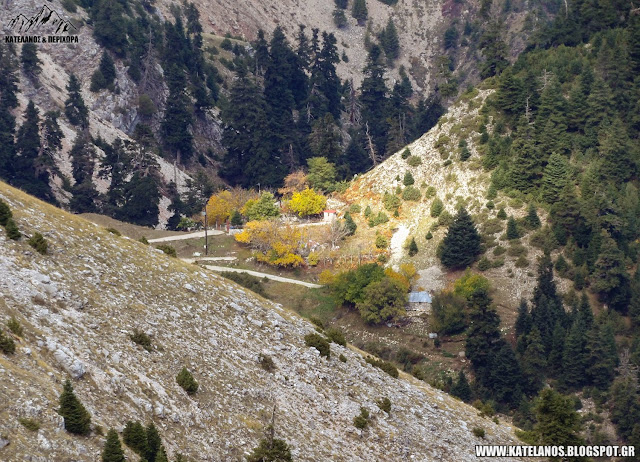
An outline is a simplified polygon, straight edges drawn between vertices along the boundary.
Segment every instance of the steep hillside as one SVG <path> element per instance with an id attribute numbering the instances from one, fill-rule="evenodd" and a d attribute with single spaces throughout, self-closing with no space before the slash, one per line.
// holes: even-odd
<path id="1" fill-rule="evenodd" d="M 483 169 L 480 148 L 481 125 L 492 131 L 492 118 L 481 113 L 481 107 L 494 90 L 485 85 L 479 90 L 475 90 L 462 96 L 433 129 L 407 147 L 410 155 L 403 149 L 368 172 L 358 177 L 344 195 L 346 204 L 359 204 L 363 212 L 368 205 L 375 214 L 382 211 L 388 215 L 389 223 L 368 228 L 365 216 L 353 215 L 359 226 L 358 231 L 360 238 L 350 243 L 354 247 L 365 241 L 372 245 L 378 233 L 388 237 L 390 256 L 389 264 L 396 266 L 400 263 L 410 261 L 415 264 L 421 277 L 417 285 L 432 291 L 442 290 L 447 282 L 436 253 L 437 247 L 447 231 L 446 220 L 431 213 L 432 204 L 439 199 L 450 217 L 454 215 L 458 206 L 463 204 L 474 217 L 479 230 L 485 235 L 485 243 L 492 261 L 498 260 L 499 253 L 491 254 L 496 247 L 504 249 L 512 246 L 504 235 L 507 223 L 496 218 L 498 211 L 503 207 L 507 215 L 522 218 L 528 213 L 522 201 L 510 199 L 501 195 L 491 201 L 487 199 L 492 174 Z M 496 289 L 496 300 L 499 305 L 516 306 L 520 299 L 530 297 L 535 284 L 534 263 L 542 251 L 532 246 L 527 246 L 527 267 L 516 267 L 516 257 L 507 253 L 504 264 L 485 272 Z M 402 197 L 405 187 L 403 183 L 406 172 L 410 172 L 414 180 L 413 186 L 421 191 L 419 200 L 400 200 L 399 216 L 395 218 L 391 209 L 385 209 L 385 194 Z M 406 243 L 412 236 L 416 239 L 420 252 L 413 258 L 407 258 Z M 460 160 L 462 139 L 467 143 L 469 158 L 464 161 Z M 434 237 L 426 239 L 428 232 Z"/>
<path id="2" fill-rule="evenodd" d="M 0 234 L 0 317 L 3 325 L 13 315 L 25 329 L 13 355 L 0 355 L 0 396 L 7 405 L 1 410 L 0 429 L 4 446 L 0 451 L 2 460 L 97 460 L 105 439 L 97 433 L 113 427 L 121 431 L 126 420 L 155 421 L 170 456 L 180 452 L 196 460 L 239 460 L 256 445 L 275 405 L 277 409 L 276 434 L 292 446 L 295 460 L 389 460 L 394 457 L 421 460 L 473 460 L 474 445 L 481 441 L 491 444 L 515 444 L 512 428 L 478 417 L 477 411 L 407 376 L 395 379 L 365 363 L 359 352 L 331 344 L 331 359 L 321 358 L 316 349 L 304 347 L 303 337 L 314 329 L 294 314 L 197 267 L 170 258 L 153 248 L 115 235 L 0 183 L 0 198 L 11 206 L 18 226 L 25 236 L 40 231 L 49 243 L 48 255 L 37 254 L 23 241 L 9 241 L 4 230 Z M 77 395 L 91 413 L 95 429 L 90 437 L 76 437 L 64 432 L 57 402 L 65 377 L 71 377 Z M 201 385 L 197 393 L 190 397 L 176 384 L 175 375 L 185 365 Z M 369 430 L 358 431 L 351 422 L 363 405 L 373 415 Z M 149 353 L 129 340 L 135 328 L 150 334 L 153 346 Z M 40 422 L 40 430 L 32 433 L 17 421 L 25 416 Z M 276 365 L 272 374 L 260 368 L 259 356 L 268 354 Z M 384 396 L 393 403 L 389 416 L 374 404 Z M 485 440 L 479 440 L 471 434 L 474 426 L 486 429 Z M 348 361 L 337 360 L 342 353 Z"/>

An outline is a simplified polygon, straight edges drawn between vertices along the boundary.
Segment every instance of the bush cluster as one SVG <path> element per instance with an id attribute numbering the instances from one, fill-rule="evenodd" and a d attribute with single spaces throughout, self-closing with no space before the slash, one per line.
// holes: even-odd
<path id="1" fill-rule="evenodd" d="M 197 391 L 199 386 L 198 382 L 194 379 L 193 375 L 184 367 L 183 367 L 176 377 L 176 382 L 190 395 L 194 395 Z"/>
<path id="2" fill-rule="evenodd" d="M 372 357 L 368 357 L 364 359 L 368 363 L 382 370 L 389 375 L 394 378 L 398 378 L 399 374 L 398 370 L 392 363 Z"/>
<path id="3" fill-rule="evenodd" d="M 328 358 L 330 358 L 330 344 L 325 338 L 320 335 L 316 333 L 308 333 L 304 338 L 306 346 L 315 348 L 319 351 L 321 356 Z"/>

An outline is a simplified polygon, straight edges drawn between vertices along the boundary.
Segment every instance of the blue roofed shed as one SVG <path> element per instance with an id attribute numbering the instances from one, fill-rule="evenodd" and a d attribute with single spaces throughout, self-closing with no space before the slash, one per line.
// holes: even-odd
<path id="1" fill-rule="evenodd" d="M 414 311 L 419 311 L 430 312 L 431 308 L 432 299 L 430 293 L 426 291 L 422 291 L 418 292 L 410 292 L 408 298 L 408 305 L 407 310 Z"/>

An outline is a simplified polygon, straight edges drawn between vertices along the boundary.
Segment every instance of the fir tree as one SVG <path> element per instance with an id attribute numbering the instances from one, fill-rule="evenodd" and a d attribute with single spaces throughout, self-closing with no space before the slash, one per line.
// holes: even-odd
<path id="1" fill-rule="evenodd" d="M 470 402 L 472 397 L 472 391 L 466 376 L 463 370 L 460 370 L 456 381 L 453 385 L 450 391 L 452 395 L 459 398 L 465 402 Z"/>
<path id="2" fill-rule="evenodd" d="M 433 201 L 430 207 L 430 215 L 435 218 L 440 216 L 440 215 L 444 209 L 444 205 L 442 201 L 437 196 Z"/>
<path id="3" fill-rule="evenodd" d="M 8 221 L 8 220 L 12 218 L 12 213 L 7 203 L 0 199 L 0 226 L 6 226 Z"/>
<path id="4" fill-rule="evenodd" d="M 231 89 L 229 102 L 222 114 L 225 127 L 222 138 L 222 143 L 227 150 L 222 176 L 234 184 L 239 184 L 246 187 L 253 187 L 259 183 L 265 186 L 271 186 L 278 185 L 285 176 L 285 169 L 278 159 L 274 157 L 264 98 L 258 87 L 251 81 L 245 69 L 240 68 L 238 72 L 238 78 Z"/>
<path id="5" fill-rule="evenodd" d="M 522 335 L 528 335 L 531 329 L 532 325 L 532 321 L 531 316 L 529 313 L 528 306 L 526 300 L 521 299 L 518 309 L 518 315 L 515 324 L 515 331 L 516 339 Z"/>
<path id="6" fill-rule="evenodd" d="M 161 445 L 159 450 L 155 458 L 155 461 L 153 462 L 168 462 L 168 460 L 166 452 L 164 448 L 165 447 Z"/>
<path id="7" fill-rule="evenodd" d="M 70 153 L 72 164 L 72 169 L 73 176 L 76 182 L 72 189 L 73 196 L 69 204 L 71 209 L 78 213 L 85 213 L 94 212 L 96 208 L 95 202 L 98 195 L 92 179 L 95 167 L 94 161 L 96 154 L 94 147 L 90 143 L 88 139 L 88 133 L 78 133 L 75 141 Z"/>
<path id="8" fill-rule="evenodd" d="M 536 208 L 534 204 L 530 204 L 528 210 L 527 216 L 526 216 L 524 221 L 528 229 L 539 229 L 541 225 L 540 217 L 539 219 Z"/>
<path id="9" fill-rule="evenodd" d="M 501 339 L 499 348 L 493 357 L 490 376 L 490 383 L 486 384 L 490 389 L 492 397 L 499 402 L 507 403 L 513 406 L 520 402 L 522 395 L 521 387 L 523 382 L 523 378 L 520 366 L 510 345 L 505 340 Z"/>
<path id="10" fill-rule="evenodd" d="M 398 35 L 395 25 L 391 17 L 389 17 L 387 24 L 379 36 L 380 44 L 385 53 L 385 55 L 390 62 L 398 58 L 399 54 L 400 47 Z"/>
<path id="11" fill-rule="evenodd" d="M 550 346 L 548 348 L 545 344 L 545 348 L 548 352 L 547 363 L 549 375 L 555 376 L 559 376 L 562 372 L 564 347 L 566 335 L 566 331 L 562 326 L 562 325 L 558 320 L 555 325 L 551 333 L 549 342 Z"/>
<path id="12" fill-rule="evenodd" d="M 191 132 L 191 128 L 193 123 L 193 116 L 189 109 L 191 104 L 189 97 L 186 91 L 187 82 L 183 71 L 174 65 L 167 72 L 167 81 L 169 89 L 169 93 L 161 127 L 164 142 L 174 155 L 179 162 L 189 159 L 193 153 L 193 136 Z"/>
<path id="13" fill-rule="evenodd" d="M 569 166 L 565 157 L 554 152 L 550 157 L 547 165 L 545 169 L 542 181 L 542 197 L 548 204 L 553 204 L 559 200 L 561 193 L 568 181 Z"/>
<path id="14" fill-rule="evenodd" d="M 127 421 L 123 432 L 123 439 L 124 443 L 140 456 L 145 456 L 148 451 L 148 447 L 146 433 L 144 428 L 140 422 Z"/>
<path id="15" fill-rule="evenodd" d="M 72 72 L 67 87 L 68 97 L 65 103 L 65 115 L 71 124 L 77 126 L 84 128 L 88 127 L 88 110 L 81 95 L 81 90 L 80 83 L 75 75 Z"/>
<path id="16" fill-rule="evenodd" d="M 6 223 L 5 229 L 7 234 L 7 238 L 14 240 L 19 240 L 20 239 L 22 235 L 17 226 L 13 218 L 9 218 Z"/>
<path id="17" fill-rule="evenodd" d="M 347 230 L 348 234 L 346 235 L 354 235 L 357 229 L 357 226 L 350 214 L 349 212 L 346 212 L 344 216 L 345 222 L 345 226 Z"/>
<path id="18" fill-rule="evenodd" d="M 616 344 L 612 325 L 608 322 L 601 324 L 595 324 L 593 328 L 587 333 L 587 368 L 586 372 L 590 383 L 601 390 L 606 390 L 611 384 L 613 380 L 616 366 L 618 361 Z"/>
<path id="19" fill-rule="evenodd" d="M 465 345 L 465 355 L 470 360 L 479 383 L 486 387 L 490 382 L 491 370 L 493 363 L 493 359 L 498 350 L 501 346 L 501 337 L 499 327 L 500 323 L 500 319 L 495 309 L 491 306 L 491 300 L 486 289 L 479 289 L 472 294 L 470 303 L 469 326 L 467 333 L 467 339 Z"/>
<path id="20" fill-rule="evenodd" d="M 94 37 L 98 43 L 112 51 L 117 55 L 121 57 L 125 57 L 129 45 L 127 35 L 127 23 L 124 14 L 123 4 L 120 2 L 115 2 L 108 0 L 98 0 L 92 3 L 91 16 L 94 22 Z"/>
<path id="21" fill-rule="evenodd" d="M 361 93 L 360 97 L 362 122 L 369 130 L 369 135 L 372 139 L 377 155 L 382 155 L 385 151 L 387 131 L 387 89 L 384 78 L 385 68 L 381 56 L 381 50 L 379 46 L 373 45 L 370 50 L 367 59 L 365 67 L 363 70 L 364 76 L 360 89 Z"/>
<path id="22" fill-rule="evenodd" d="M 403 183 L 406 186 L 410 186 L 414 184 L 416 182 L 415 181 L 410 171 L 407 171 L 404 176 Z"/>
<path id="23" fill-rule="evenodd" d="M 32 43 L 25 43 L 22 47 L 20 59 L 21 61 L 22 67 L 26 75 L 31 79 L 36 79 L 38 75 L 41 71 L 41 67 L 42 61 L 38 57 L 37 52 L 37 48 L 36 44 Z"/>
<path id="24" fill-rule="evenodd" d="M 102 462 L 125 462 L 124 453 L 121 446 L 120 440 L 117 433 L 114 429 L 110 429 L 107 434 L 106 442 L 105 443 L 102 454 Z"/>
<path id="25" fill-rule="evenodd" d="M 508 240 L 512 240 L 517 239 L 521 236 L 520 235 L 515 219 L 511 216 L 510 216 L 507 222 L 507 227 L 506 236 Z"/>
<path id="26" fill-rule="evenodd" d="M 413 239 L 413 236 L 408 247 L 408 255 L 411 257 L 415 256 L 418 252 L 418 249 L 417 244 L 414 237 Z"/>
<path id="27" fill-rule="evenodd" d="M 487 78 L 501 73 L 508 65 L 508 49 L 506 44 L 502 38 L 502 34 L 504 27 L 502 23 L 496 21 L 489 24 L 486 29 L 480 40 L 480 47 L 485 60 L 480 69 L 480 74 L 482 78 Z"/>
<path id="28" fill-rule="evenodd" d="M 360 26 L 364 25 L 367 19 L 368 15 L 368 11 L 365 0 L 354 0 L 352 7 L 351 14 L 357 21 Z"/>
<path id="29" fill-rule="evenodd" d="M 461 208 L 458 212 L 455 218 L 442 242 L 442 250 L 440 258 L 444 266 L 451 269 L 458 269 L 467 267 L 474 262 L 476 258 L 481 252 L 480 237 L 473 222 L 466 209 Z"/>
<path id="30" fill-rule="evenodd" d="M 108 88 L 113 91 L 114 87 L 114 81 L 116 77 L 116 71 L 114 63 L 108 52 L 104 49 L 98 68 L 92 76 L 90 89 L 93 93 L 104 88 Z"/>
<path id="31" fill-rule="evenodd" d="M 146 430 L 147 448 L 146 457 L 149 462 L 155 462 L 159 451 L 162 446 L 161 439 L 155 424 L 151 421 L 147 427 Z"/>
<path id="32" fill-rule="evenodd" d="M 581 429 L 581 421 L 580 417 L 574 408 L 572 400 L 549 388 L 541 390 L 535 409 L 536 421 L 533 432 L 539 444 L 564 446 L 573 445 L 578 445 L 582 443 L 579 433 Z"/>
<path id="33" fill-rule="evenodd" d="M 567 335 L 565 340 L 563 356 L 563 365 L 561 379 L 564 385 L 574 389 L 581 387 L 584 383 L 586 366 L 586 340 L 584 336 L 585 330 L 585 326 L 581 317 L 577 317 Z"/>
<path id="34" fill-rule="evenodd" d="M 59 399 L 60 407 L 58 412 L 63 417 L 65 429 L 72 434 L 86 435 L 90 433 L 90 428 L 91 418 L 89 413 L 75 395 L 70 381 L 67 379 L 64 385 L 63 391 Z"/>
<path id="35" fill-rule="evenodd" d="M 496 215 L 498 219 L 505 220 L 507 219 L 507 215 L 504 209 L 504 208 L 501 207 Z"/>
<path id="36" fill-rule="evenodd" d="M 626 314 L 631 295 L 629 276 L 625 267 L 625 259 L 624 255 L 615 242 L 605 231 L 603 237 L 599 258 L 596 262 L 593 275 L 594 279 L 593 289 L 598 292 L 601 300 L 612 308 Z"/>
<path id="37" fill-rule="evenodd" d="M 526 337 L 526 341 L 527 345 L 521 359 L 521 365 L 524 378 L 524 391 L 529 394 L 535 393 L 542 387 L 545 373 L 546 364 L 546 354 L 540 333 L 537 327 L 533 327 L 530 332 Z"/>

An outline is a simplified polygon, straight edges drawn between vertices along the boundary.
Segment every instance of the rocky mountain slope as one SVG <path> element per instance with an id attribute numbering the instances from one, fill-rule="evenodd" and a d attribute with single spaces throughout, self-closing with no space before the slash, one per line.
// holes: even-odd
<path id="1" fill-rule="evenodd" d="M 155 421 L 170 456 L 181 452 L 195 460 L 241 460 L 257 443 L 275 405 L 277 409 L 276 434 L 292 446 L 295 460 L 473 460 L 474 444 L 516 444 L 512 427 L 479 417 L 476 410 L 405 375 L 396 380 L 366 363 L 358 351 L 331 344 L 331 359 L 322 359 L 316 349 L 306 347 L 302 338 L 314 328 L 293 313 L 200 268 L 172 259 L 150 246 L 111 234 L 105 229 L 43 203 L 0 182 L 0 198 L 9 204 L 22 234 L 42 233 L 50 244 L 47 256 L 38 254 L 23 241 L 8 241 L 5 231 L 0 232 L 0 318 L 3 326 L 14 315 L 25 329 L 23 337 L 15 337 L 17 348 L 14 355 L 0 355 L 0 397 L 5 404 L 0 411 L 1 460 L 98 460 L 104 436 L 75 437 L 66 432 L 56 411 L 63 381 L 71 376 L 77 395 L 91 413 L 94 427 L 123 429 L 126 420 Z M 201 386 L 191 398 L 176 383 L 175 376 L 186 365 Z M 362 405 L 370 411 L 373 420 L 367 431 L 356 430 L 352 421 Z M 128 338 L 135 328 L 148 333 L 152 339 L 152 351 L 145 351 Z M 270 355 L 277 368 L 271 373 L 260 368 L 259 355 Z M 17 421 L 22 417 L 36 419 L 42 427 L 36 432 L 29 431 Z M 387 396 L 393 404 L 389 415 L 381 411 L 374 402 Z M 487 436 L 482 441 L 471 433 L 474 427 L 484 427 Z M 342 353 L 348 361 L 337 360 Z"/>
<path id="2" fill-rule="evenodd" d="M 505 264 L 485 271 L 485 275 L 493 281 L 498 305 L 516 306 L 522 298 L 529 299 L 535 285 L 534 263 L 542 251 L 529 243 L 530 236 L 511 242 L 505 238 L 506 222 L 495 218 L 501 207 L 505 209 L 506 214 L 517 219 L 525 216 L 528 210 L 523 202 L 501 195 L 491 201 L 487 199 L 491 176 L 483 167 L 479 150 L 488 148 L 480 142 L 480 126 L 484 124 L 490 132 L 492 130 L 492 118 L 484 115 L 480 109 L 489 95 L 495 91 L 486 82 L 480 89 L 464 94 L 429 132 L 407 146 L 411 154 L 420 159 L 420 164 L 412 166 L 410 158 L 403 158 L 404 149 L 393 155 L 370 171 L 358 177 L 343 197 L 348 204 L 360 204 L 363 211 L 367 205 L 376 213 L 380 210 L 387 212 L 390 220 L 386 225 L 369 228 L 364 217 L 359 217 L 358 231 L 369 244 L 374 241 L 377 233 L 390 236 L 390 265 L 411 261 L 418 269 L 421 277 L 417 284 L 427 290 L 443 290 L 447 282 L 435 250 L 446 233 L 447 226 L 438 226 L 439 218 L 431 216 L 431 205 L 438 197 L 450 215 L 455 215 L 457 207 L 463 204 L 474 217 L 477 228 L 484 235 L 488 250 L 486 254 L 492 261 L 497 260 L 501 254 Z M 384 193 L 395 194 L 399 188 L 404 189 L 403 181 L 406 172 L 410 172 L 422 196 L 419 201 L 402 201 L 398 218 L 384 208 Z M 415 237 L 420 251 L 418 255 L 409 259 L 405 247 L 408 238 Z M 465 161 L 460 160 L 460 141 L 466 141 L 470 157 Z M 525 244 L 526 266 L 516 265 L 517 256 L 521 255 L 520 244 Z M 568 280 L 556 279 L 562 291 L 568 287 Z M 512 255 L 507 248 L 518 247 L 520 255 Z M 538 210 L 542 220 L 545 219 L 545 210 Z M 498 246 L 504 254 L 492 253 Z M 360 239 L 353 242 L 352 245 L 360 245 Z M 429 231 L 434 238 L 425 238 Z"/>

